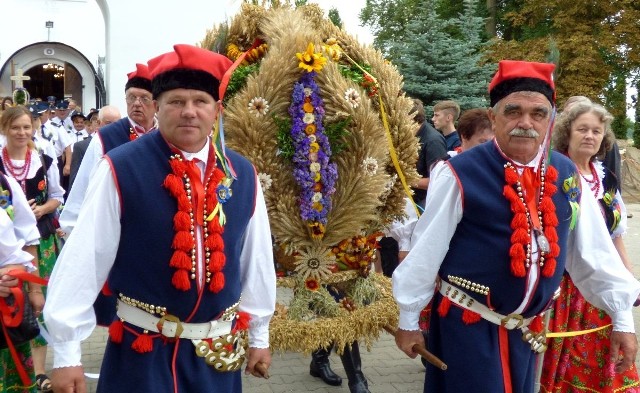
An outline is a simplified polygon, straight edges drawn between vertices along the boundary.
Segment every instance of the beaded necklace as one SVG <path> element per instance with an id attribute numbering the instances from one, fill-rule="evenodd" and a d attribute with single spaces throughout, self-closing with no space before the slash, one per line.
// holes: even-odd
<path id="1" fill-rule="evenodd" d="M 557 171 L 551 166 L 547 167 L 543 162 L 540 167 L 540 191 L 537 199 L 532 206 L 525 201 L 525 191 L 521 183 L 519 174 L 513 163 L 509 162 L 504 164 L 506 185 L 503 194 L 511 205 L 511 210 L 514 214 L 511 224 L 513 231 L 511 238 L 512 243 L 509 253 L 511 260 L 510 268 L 513 275 L 517 277 L 525 277 L 526 271 L 531 265 L 531 235 L 534 234 L 540 255 L 538 261 L 543 277 L 550 277 L 554 275 L 556 264 L 556 258 L 559 254 L 558 238 L 556 228 L 558 221 L 555 211 L 555 207 L 551 198 L 558 188 L 554 184 L 557 179 Z M 531 214 L 536 214 L 535 219 Z"/>
<path id="2" fill-rule="evenodd" d="M 592 177 L 592 180 L 590 180 L 585 176 L 581 173 L 580 174 L 583 179 L 588 183 L 590 188 L 593 192 L 595 197 L 597 198 L 600 188 L 600 181 L 594 166 L 593 162 L 589 162 L 591 163 L 589 164 Z"/>
<path id="3" fill-rule="evenodd" d="M 7 148 L 5 146 L 2 150 L 2 159 L 3 165 L 8 174 L 16 180 L 20 184 L 22 189 L 26 192 L 26 181 L 29 171 L 31 163 L 31 149 L 27 149 L 25 160 L 25 162 L 22 166 L 14 165 L 8 154 Z"/>

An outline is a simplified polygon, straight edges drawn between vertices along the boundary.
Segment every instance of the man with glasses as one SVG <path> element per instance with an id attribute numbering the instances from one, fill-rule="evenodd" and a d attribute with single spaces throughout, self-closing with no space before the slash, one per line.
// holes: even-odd
<path id="1" fill-rule="evenodd" d="M 68 235 L 75 225 L 87 188 L 92 169 L 102 156 L 114 148 L 133 140 L 155 129 L 157 124 L 154 117 L 155 111 L 152 98 L 150 74 L 146 65 L 136 63 L 136 70 L 128 74 L 128 80 L 125 86 L 125 95 L 127 106 L 127 117 L 100 128 L 97 138 L 92 138 L 75 178 L 73 189 L 70 193 L 60 218 L 60 224 L 63 231 Z"/>

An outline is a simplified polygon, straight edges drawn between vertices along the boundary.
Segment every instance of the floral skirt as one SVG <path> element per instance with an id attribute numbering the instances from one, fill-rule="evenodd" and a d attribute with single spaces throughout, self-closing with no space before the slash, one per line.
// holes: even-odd
<path id="1" fill-rule="evenodd" d="M 38 246 L 39 272 L 40 277 L 48 280 L 54 267 L 56 260 L 61 248 L 58 239 L 55 235 L 48 236 L 50 237 L 40 239 L 40 245 Z M 34 347 L 46 346 L 47 342 L 43 337 L 39 335 L 31 342 Z M 43 292 L 46 299 L 46 287 L 42 286 Z M 43 324 L 43 316 L 40 314 L 39 321 Z"/>
<path id="2" fill-rule="evenodd" d="M 35 380 L 33 364 L 33 360 L 31 356 L 31 350 L 30 343 L 27 342 L 16 346 L 17 353 L 20 358 L 25 369 L 33 383 L 27 387 L 24 386 L 19 375 L 9 349 L 4 349 L 0 350 L 0 393 L 35 393 L 37 390 L 35 384 Z"/>
<path id="3" fill-rule="evenodd" d="M 544 355 L 543 370 L 541 380 L 541 392 L 548 393 L 598 392 L 603 393 L 640 392 L 640 383 L 635 365 L 620 375 L 614 372 L 614 365 L 609 359 L 611 326 L 598 331 L 573 337 L 549 339 L 548 348 Z M 593 329 L 611 324 L 611 319 L 605 312 L 588 303 L 566 273 L 561 284 L 561 294 L 555 303 L 549 326 L 549 332 L 561 332 Z"/>

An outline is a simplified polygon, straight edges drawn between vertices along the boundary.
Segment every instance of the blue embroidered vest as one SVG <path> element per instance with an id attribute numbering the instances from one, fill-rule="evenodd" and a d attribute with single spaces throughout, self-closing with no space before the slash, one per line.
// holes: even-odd
<path id="1" fill-rule="evenodd" d="M 254 211 L 256 188 L 254 168 L 248 161 L 233 151 L 226 150 L 239 179 L 232 184 L 233 197 L 224 204 L 227 220 L 223 234 L 226 263 L 224 268 L 225 286 L 219 293 L 213 294 L 205 283 L 200 300 L 196 280 L 190 280 L 192 289 L 185 291 L 177 290 L 170 281 L 175 270 L 168 265 L 173 252 L 171 245 L 174 237 L 173 218 L 177 210 L 177 202 L 162 185 L 167 175 L 172 172 L 168 161 L 172 152 L 160 133 L 156 132 L 139 138 L 135 143 L 127 143 L 107 154 L 112 163 L 121 200 L 121 239 L 114 266 L 109 277 L 109 284 L 114 294 L 121 293 L 145 303 L 166 307 L 168 313 L 178 316 L 184 322 L 205 322 L 216 318 L 219 313 L 239 300 L 241 291 L 239 257 L 243 247 L 245 230 Z M 193 318 L 187 318 L 195 311 Z"/>
<path id="2" fill-rule="evenodd" d="M 449 250 L 440 269 L 440 277 L 446 280 L 448 275 L 458 276 L 490 288 L 490 305 L 498 312 L 506 315 L 513 312 L 523 301 L 527 283 L 527 277 L 520 278 L 513 276 L 510 270 L 510 260 L 509 251 L 513 230 L 510 225 L 513 216 L 509 201 L 502 195 L 505 184 L 504 165 L 508 160 L 499 152 L 495 142 L 483 144 L 451 159 L 448 162 L 457 178 L 461 189 L 463 205 L 463 216 L 450 243 Z M 562 187 L 563 181 L 577 172 L 573 163 L 566 157 L 556 152 L 551 152 L 551 164 L 558 172 L 557 191 L 552 198 L 555 205 L 559 224 L 556 229 L 559 237 L 560 255 L 556 258 L 557 264 L 554 275 L 550 278 L 540 277 L 532 298 L 523 315 L 529 317 L 541 311 L 547 304 L 558 287 L 564 270 L 566 246 L 572 210 Z M 468 291 L 477 300 L 487 304 L 486 296 Z"/>
<path id="3" fill-rule="evenodd" d="M 105 154 L 116 147 L 117 147 L 130 141 L 129 137 L 131 125 L 128 117 L 125 117 L 100 129 L 98 133 L 103 145 L 104 150 L 103 153 Z"/>

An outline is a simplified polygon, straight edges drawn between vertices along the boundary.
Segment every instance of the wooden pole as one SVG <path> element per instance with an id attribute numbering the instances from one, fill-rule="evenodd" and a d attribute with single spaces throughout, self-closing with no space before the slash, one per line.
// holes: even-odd
<path id="1" fill-rule="evenodd" d="M 447 365 L 440 359 L 427 350 L 426 348 L 415 344 L 412 349 L 415 352 L 419 354 L 428 362 L 434 366 L 442 370 L 447 370 Z M 397 332 L 396 329 L 388 325 L 384 326 L 384 330 L 395 337 Z"/>

